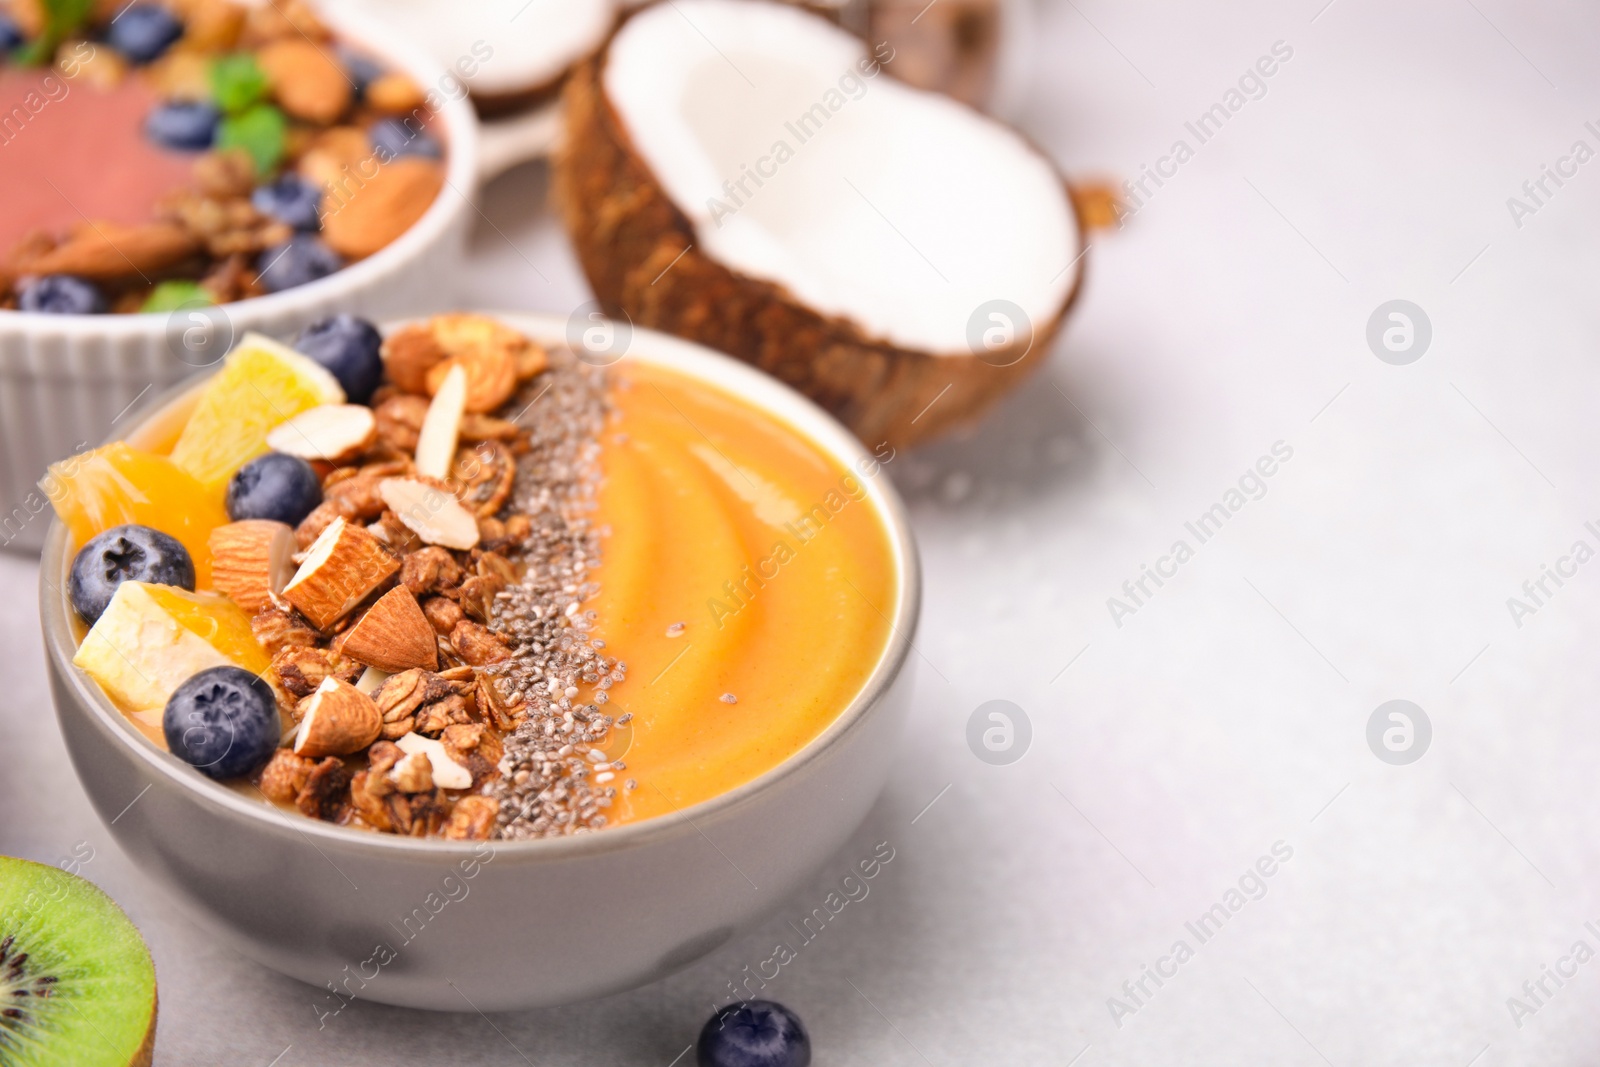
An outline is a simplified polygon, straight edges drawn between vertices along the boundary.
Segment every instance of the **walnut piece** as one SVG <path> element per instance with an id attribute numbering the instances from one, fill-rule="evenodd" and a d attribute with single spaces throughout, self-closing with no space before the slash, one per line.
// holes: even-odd
<path id="1" fill-rule="evenodd" d="M 449 640 L 451 646 L 462 659 L 473 666 L 482 666 L 503 661 L 511 656 L 510 649 L 502 638 L 482 625 L 469 619 L 462 619 L 452 630 Z"/>
<path id="2" fill-rule="evenodd" d="M 346 794 L 351 782 L 351 776 L 340 757 L 330 756 L 318 762 L 308 775 L 307 780 L 295 799 L 295 805 L 302 814 L 328 821 L 336 821 L 346 803 Z"/>
<path id="3" fill-rule="evenodd" d="M 263 769 L 259 787 L 262 793 L 271 801 L 282 804 L 293 804 L 306 785 L 316 761 L 297 755 L 288 749 L 279 748 Z"/>
<path id="4" fill-rule="evenodd" d="M 328 649 L 292 645 L 284 648 L 273 658 L 272 667 L 284 689 L 297 698 L 307 698 L 330 676 L 354 685 L 366 668 L 355 660 Z"/>
<path id="5" fill-rule="evenodd" d="M 438 546 L 429 546 L 406 556 L 402 564 L 400 580 L 412 593 L 420 598 L 429 593 L 456 588 L 464 578 L 464 571 L 449 551 Z"/>
<path id="6" fill-rule="evenodd" d="M 492 835 L 499 810 L 499 802 L 492 798 L 470 794 L 458 800 L 442 832 L 445 838 L 455 840 L 486 840 Z"/>

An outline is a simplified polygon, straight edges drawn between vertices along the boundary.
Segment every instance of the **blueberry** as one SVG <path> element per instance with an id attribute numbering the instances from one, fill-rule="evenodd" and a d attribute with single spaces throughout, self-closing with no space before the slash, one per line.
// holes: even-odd
<path id="1" fill-rule="evenodd" d="M 383 67 L 371 57 L 341 46 L 338 50 L 338 56 L 343 63 L 347 74 L 355 88 L 357 103 L 361 100 L 370 84 L 386 73 Z"/>
<path id="2" fill-rule="evenodd" d="M 300 231 L 318 231 L 321 225 L 320 212 L 322 193 L 319 187 L 294 174 L 285 174 L 272 183 L 255 188 L 250 201 L 256 210 Z"/>
<path id="3" fill-rule="evenodd" d="M 297 234 L 284 243 L 268 248 L 259 254 L 258 269 L 261 282 L 269 292 L 277 292 L 316 281 L 339 270 L 344 264 L 340 256 L 317 238 L 306 234 Z"/>
<path id="4" fill-rule="evenodd" d="M 419 128 L 413 129 L 403 120 L 388 116 L 372 124 L 368 131 L 369 139 L 381 162 L 397 157 L 409 155 L 437 159 L 443 156 L 442 147 L 436 139 Z"/>
<path id="5" fill-rule="evenodd" d="M 198 101 L 175 101 L 157 105 L 147 117 L 144 128 L 147 136 L 153 141 L 166 148 L 182 151 L 196 151 L 206 149 L 212 145 L 221 116 L 216 106 L 208 102 Z"/>
<path id="6" fill-rule="evenodd" d="M 350 403 L 367 404 L 380 382 L 383 372 L 383 362 L 380 355 L 382 337 L 370 322 L 352 315 L 342 313 L 321 320 L 306 328 L 295 341 L 294 348 L 329 370 L 340 383 Z"/>
<path id="7" fill-rule="evenodd" d="M 170 535 L 145 526 L 129 524 L 111 528 L 90 539 L 78 552 L 73 561 L 68 582 L 69 596 L 76 612 L 88 623 L 93 624 L 104 611 L 121 583 L 129 580 L 173 586 L 193 591 L 196 583 L 194 564 L 186 548 Z"/>
<path id="8" fill-rule="evenodd" d="M 18 306 L 23 311 L 56 314 L 98 314 L 108 310 L 105 298 L 94 284 L 74 276 L 58 274 L 42 276 L 24 288 L 19 298 Z"/>
<path id="9" fill-rule="evenodd" d="M 246 463 L 230 478 L 226 491 L 226 510 L 231 520 L 270 519 L 296 526 L 322 501 L 321 484 L 314 470 L 305 460 L 282 453 L 268 453 Z"/>
<path id="10" fill-rule="evenodd" d="M 25 36 L 19 24 L 6 12 L 0 10 L 0 53 L 9 53 L 20 47 L 25 41 Z"/>
<path id="11" fill-rule="evenodd" d="M 134 65 L 146 64 L 156 59 L 184 34 L 183 23 L 164 7 L 146 3 L 135 3 L 126 8 L 111 22 L 106 31 L 107 42 Z"/>
<path id="12" fill-rule="evenodd" d="M 700 1067 L 808 1067 L 811 1061 L 811 1048 L 809 1038 L 798 1017 L 783 1005 L 771 1001 L 753 1000 L 727 1005 L 715 1013 L 702 1029 L 697 1044 L 697 1060 Z"/>
<path id="13" fill-rule="evenodd" d="M 281 728 L 275 695 L 270 685 L 256 674 L 233 665 L 205 669 L 182 682 L 169 698 L 163 714 L 163 730 L 170 752 L 214 779 L 234 778 L 250 773 L 269 759 L 279 743 Z"/>

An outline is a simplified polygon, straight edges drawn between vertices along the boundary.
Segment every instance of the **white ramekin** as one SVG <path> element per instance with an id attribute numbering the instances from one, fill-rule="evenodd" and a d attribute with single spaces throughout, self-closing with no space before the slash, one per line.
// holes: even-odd
<path id="1" fill-rule="evenodd" d="M 910 707 L 912 674 L 904 669 L 918 621 L 921 572 L 905 512 L 885 473 L 867 474 L 872 460 L 854 437 L 822 409 L 759 370 L 691 343 L 639 328 L 623 358 L 665 367 L 713 384 L 793 427 L 858 478 L 889 539 L 897 581 L 893 603 L 883 606 L 891 634 L 862 690 L 817 738 L 769 772 L 714 798 L 662 816 L 579 836 L 532 841 L 460 842 L 399 837 L 344 828 L 278 810 L 205 777 L 146 740 L 73 661 L 75 640 L 65 586 L 72 555 L 65 526 L 52 522 L 40 572 L 41 620 L 54 701 L 66 746 L 85 792 L 126 854 L 180 906 L 240 952 L 314 987 L 305 992 L 322 1025 L 333 1025 L 347 997 L 436 1010 L 513 1010 L 568 1002 L 622 990 L 670 974 L 714 950 L 747 925 L 773 910 L 845 843 L 879 794 L 898 755 L 897 738 Z M 546 343 L 562 343 L 567 322 L 554 316 L 496 315 Z M 142 423 L 156 432 L 181 409 L 189 390 L 172 391 Z"/>
<path id="2" fill-rule="evenodd" d="M 49 464 L 116 434 L 118 421 L 137 400 L 200 369 L 199 361 L 183 348 L 183 331 L 205 323 L 161 314 L 66 316 L 0 310 L 0 548 L 35 551 L 43 544 L 50 504 L 37 484 Z M 285 339 L 315 320 L 338 311 L 373 317 L 420 314 L 446 306 L 454 297 L 447 284 L 462 259 L 483 168 L 479 124 L 466 97 L 441 94 L 439 111 L 448 143 L 445 187 L 422 218 L 399 238 L 375 254 L 314 283 L 277 293 L 222 305 L 219 310 L 234 338 L 250 330 Z M 368 19 L 342 12 L 324 16 L 339 37 L 362 45 L 428 90 L 446 83 L 444 70 L 426 54 Z M 502 169 L 516 155 L 514 144 L 494 161 Z"/>

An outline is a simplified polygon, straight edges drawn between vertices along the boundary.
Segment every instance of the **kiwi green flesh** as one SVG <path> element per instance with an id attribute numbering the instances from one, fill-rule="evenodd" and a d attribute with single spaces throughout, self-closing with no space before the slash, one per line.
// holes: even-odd
<path id="1" fill-rule="evenodd" d="M 57 868 L 0 856 L 0 1066 L 25 1067 L 70 1063 L 84 1067 L 122 1067 L 149 1062 L 156 1012 L 156 982 L 152 958 L 136 927 L 110 898 L 90 882 Z"/>

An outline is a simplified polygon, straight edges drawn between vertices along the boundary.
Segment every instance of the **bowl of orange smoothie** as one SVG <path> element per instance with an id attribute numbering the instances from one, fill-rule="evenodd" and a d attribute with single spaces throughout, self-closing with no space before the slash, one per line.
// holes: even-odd
<path id="1" fill-rule="evenodd" d="M 324 1022 L 354 998 L 443 1010 L 508 1010 L 594 997 L 661 977 L 707 954 L 780 902 L 858 827 L 886 779 L 911 692 L 905 667 L 921 595 L 914 542 L 886 472 L 893 449 L 865 447 L 813 404 L 764 374 L 700 347 L 641 329 L 616 357 L 568 343 L 566 322 L 543 316 L 458 314 L 386 326 L 367 350 L 297 352 L 260 337 L 244 337 L 215 373 L 162 399 L 127 437 L 58 464 L 44 485 L 57 510 L 41 567 L 41 611 L 58 717 L 80 780 L 123 848 L 188 911 L 250 957 L 311 984 Z"/>

